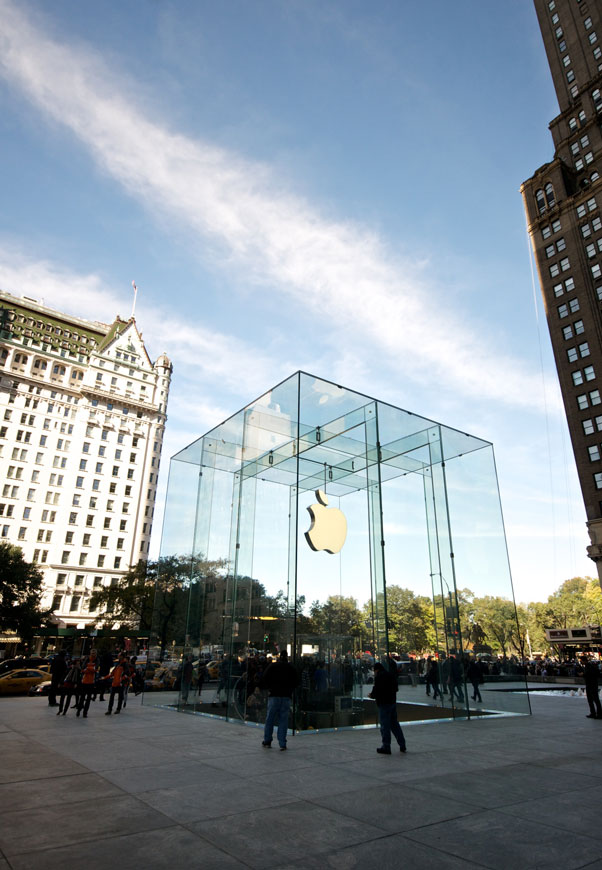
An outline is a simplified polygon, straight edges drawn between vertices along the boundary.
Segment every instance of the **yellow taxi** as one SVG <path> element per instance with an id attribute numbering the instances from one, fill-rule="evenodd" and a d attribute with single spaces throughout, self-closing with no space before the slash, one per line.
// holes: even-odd
<path id="1" fill-rule="evenodd" d="M 30 668 L 24 669 L 12 670 L 0 676 L 0 695 L 4 695 L 27 694 L 30 688 L 41 682 L 48 680 L 48 671 L 39 669 Z"/>

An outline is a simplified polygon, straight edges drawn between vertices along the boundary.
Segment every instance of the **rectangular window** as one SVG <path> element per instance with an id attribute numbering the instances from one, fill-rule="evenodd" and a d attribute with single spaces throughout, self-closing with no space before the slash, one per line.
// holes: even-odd
<path id="1" fill-rule="evenodd" d="M 598 489 L 602 489 L 602 473 L 598 472 L 593 475 L 596 488 Z"/>
<path id="2" fill-rule="evenodd" d="M 593 422 L 590 418 L 582 421 L 583 430 L 585 435 L 589 435 L 593 434 L 595 430 Z"/>
<path id="3" fill-rule="evenodd" d="M 70 551 L 63 551 L 62 553 L 61 560 L 61 564 L 68 564 L 69 560 Z"/>
<path id="4" fill-rule="evenodd" d="M 579 300 L 575 298 L 569 301 L 569 308 L 572 314 L 580 310 Z"/>
<path id="5" fill-rule="evenodd" d="M 573 384 L 575 385 L 579 385 L 583 384 L 584 381 L 583 374 L 580 370 L 576 370 L 578 371 L 572 372 L 572 376 Z"/>
<path id="6" fill-rule="evenodd" d="M 592 366 L 586 366 L 583 371 L 584 373 L 585 379 L 588 381 L 595 379 L 595 374 L 594 367 Z"/>
<path id="7" fill-rule="evenodd" d="M 579 349 L 579 353 L 581 357 L 586 357 L 590 355 L 589 343 L 585 342 L 581 344 L 580 344 L 578 348 Z"/>
<path id="8" fill-rule="evenodd" d="M 600 451 L 598 445 L 594 445 L 587 447 L 588 451 L 589 457 L 590 462 L 599 461 L 600 459 Z"/>
<path id="9" fill-rule="evenodd" d="M 578 358 L 578 353 L 576 348 L 572 347 L 572 348 L 567 349 L 567 356 L 570 363 L 575 362 Z"/>
<path id="10" fill-rule="evenodd" d="M 595 405 L 600 404 L 601 400 L 600 394 L 599 390 L 594 390 L 589 393 L 590 404 Z"/>
<path id="11" fill-rule="evenodd" d="M 105 562 L 105 556 L 103 555 L 99 555 L 97 559 L 97 567 L 103 567 Z"/>
<path id="12" fill-rule="evenodd" d="M 587 395 L 583 394 L 578 396 L 577 397 L 577 403 L 580 410 L 582 410 L 586 409 L 589 405 Z"/>
<path id="13" fill-rule="evenodd" d="M 559 306 L 558 306 L 557 310 L 559 318 L 564 318 L 568 316 L 568 308 L 567 304 L 563 304 Z"/>
<path id="14" fill-rule="evenodd" d="M 76 481 L 76 487 L 78 488 L 82 488 L 84 483 L 84 478 L 81 476 L 77 476 Z"/>
<path id="15" fill-rule="evenodd" d="M 114 560 L 114 569 L 119 569 L 120 567 L 121 561 L 121 557 L 115 557 Z"/>
<path id="16" fill-rule="evenodd" d="M 560 274 L 560 270 L 559 265 L 557 263 L 550 265 L 549 270 L 550 276 L 553 278 L 558 276 Z"/>
<path id="17" fill-rule="evenodd" d="M 564 339 L 567 340 L 571 339 L 573 336 L 573 331 L 572 326 L 568 326 L 563 328 L 563 331 L 562 329 Z"/>

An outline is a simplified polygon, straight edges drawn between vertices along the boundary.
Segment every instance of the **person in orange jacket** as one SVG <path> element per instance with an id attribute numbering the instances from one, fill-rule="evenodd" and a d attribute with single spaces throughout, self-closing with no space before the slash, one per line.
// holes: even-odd
<path id="1" fill-rule="evenodd" d="M 105 715 L 111 715 L 115 696 L 116 694 L 118 698 L 117 708 L 115 714 L 119 714 L 123 705 L 124 695 L 124 688 L 129 684 L 129 666 L 125 654 L 121 654 L 117 663 L 110 676 L 111 684 L 110 695 L 108 709 Z"/>
<path id="2" fill-rule="evenodd" d="M 95 684 L 98 667 L 97 651 L 92 649 L 89 657 L 83 668 L 78 698 L 77 713 L 78 718 L 83 710 L 83 717 L 87 718 L 92 695 L 95 689 Z"/>

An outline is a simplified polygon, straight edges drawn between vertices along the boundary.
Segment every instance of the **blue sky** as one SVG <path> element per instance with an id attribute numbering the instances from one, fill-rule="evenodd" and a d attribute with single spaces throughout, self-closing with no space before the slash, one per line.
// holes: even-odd
<path id="1" fill-rule="evenodd" d="M 0 286 L 70 312 L 105 321 L 130 314 L 132 278 L 139 288 L 136 316 L 152 357 L 165 350 L 175 363 L 165 455 L 170 455 L 299 367 L 494 442 L 517 599 L 544 599 L 567 577 L 595 572 L 586 555 L 585 517 L 559 396 L 539 291 L 534 292 L 519 185 L 553 154 L 547 126 L 558 110 L 534 11 L 528 0 L 411 3 L 299 0 L 244 2 L 129 0 L 83 4 L 77 0 L 0 0 L 0 191 Z M 153 546 L 157 552 L 160 528 L 156 522 Z"/>

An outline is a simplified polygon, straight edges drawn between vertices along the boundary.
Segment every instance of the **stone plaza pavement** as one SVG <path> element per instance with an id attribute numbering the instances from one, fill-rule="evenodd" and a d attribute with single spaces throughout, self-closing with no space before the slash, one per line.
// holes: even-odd
<path id="1" fill-rule="evenodd" d="M 199 867 L 207 870 L 325 868 L 469 870 L 475 868 L 570 870 L 585 867 L 602 870 L 602 751 L 602 721 L 586 719 L 587 705 L 583 697 L 532 697 L 533 717 L 405 725 L 408 754 L 377 755 L 378 732 L 374 729 L 305 735 L 289 738 L 288 752 L 261 749 L 261 730 L 144 706 L 134 697 L 120 716 L 104 717 L 105 704 L 93 703 L 88 720 L 56 716 L 44 698 L 0 698 L 0 870 L 42 870 L 134 866 L 146 869 Z"/>

